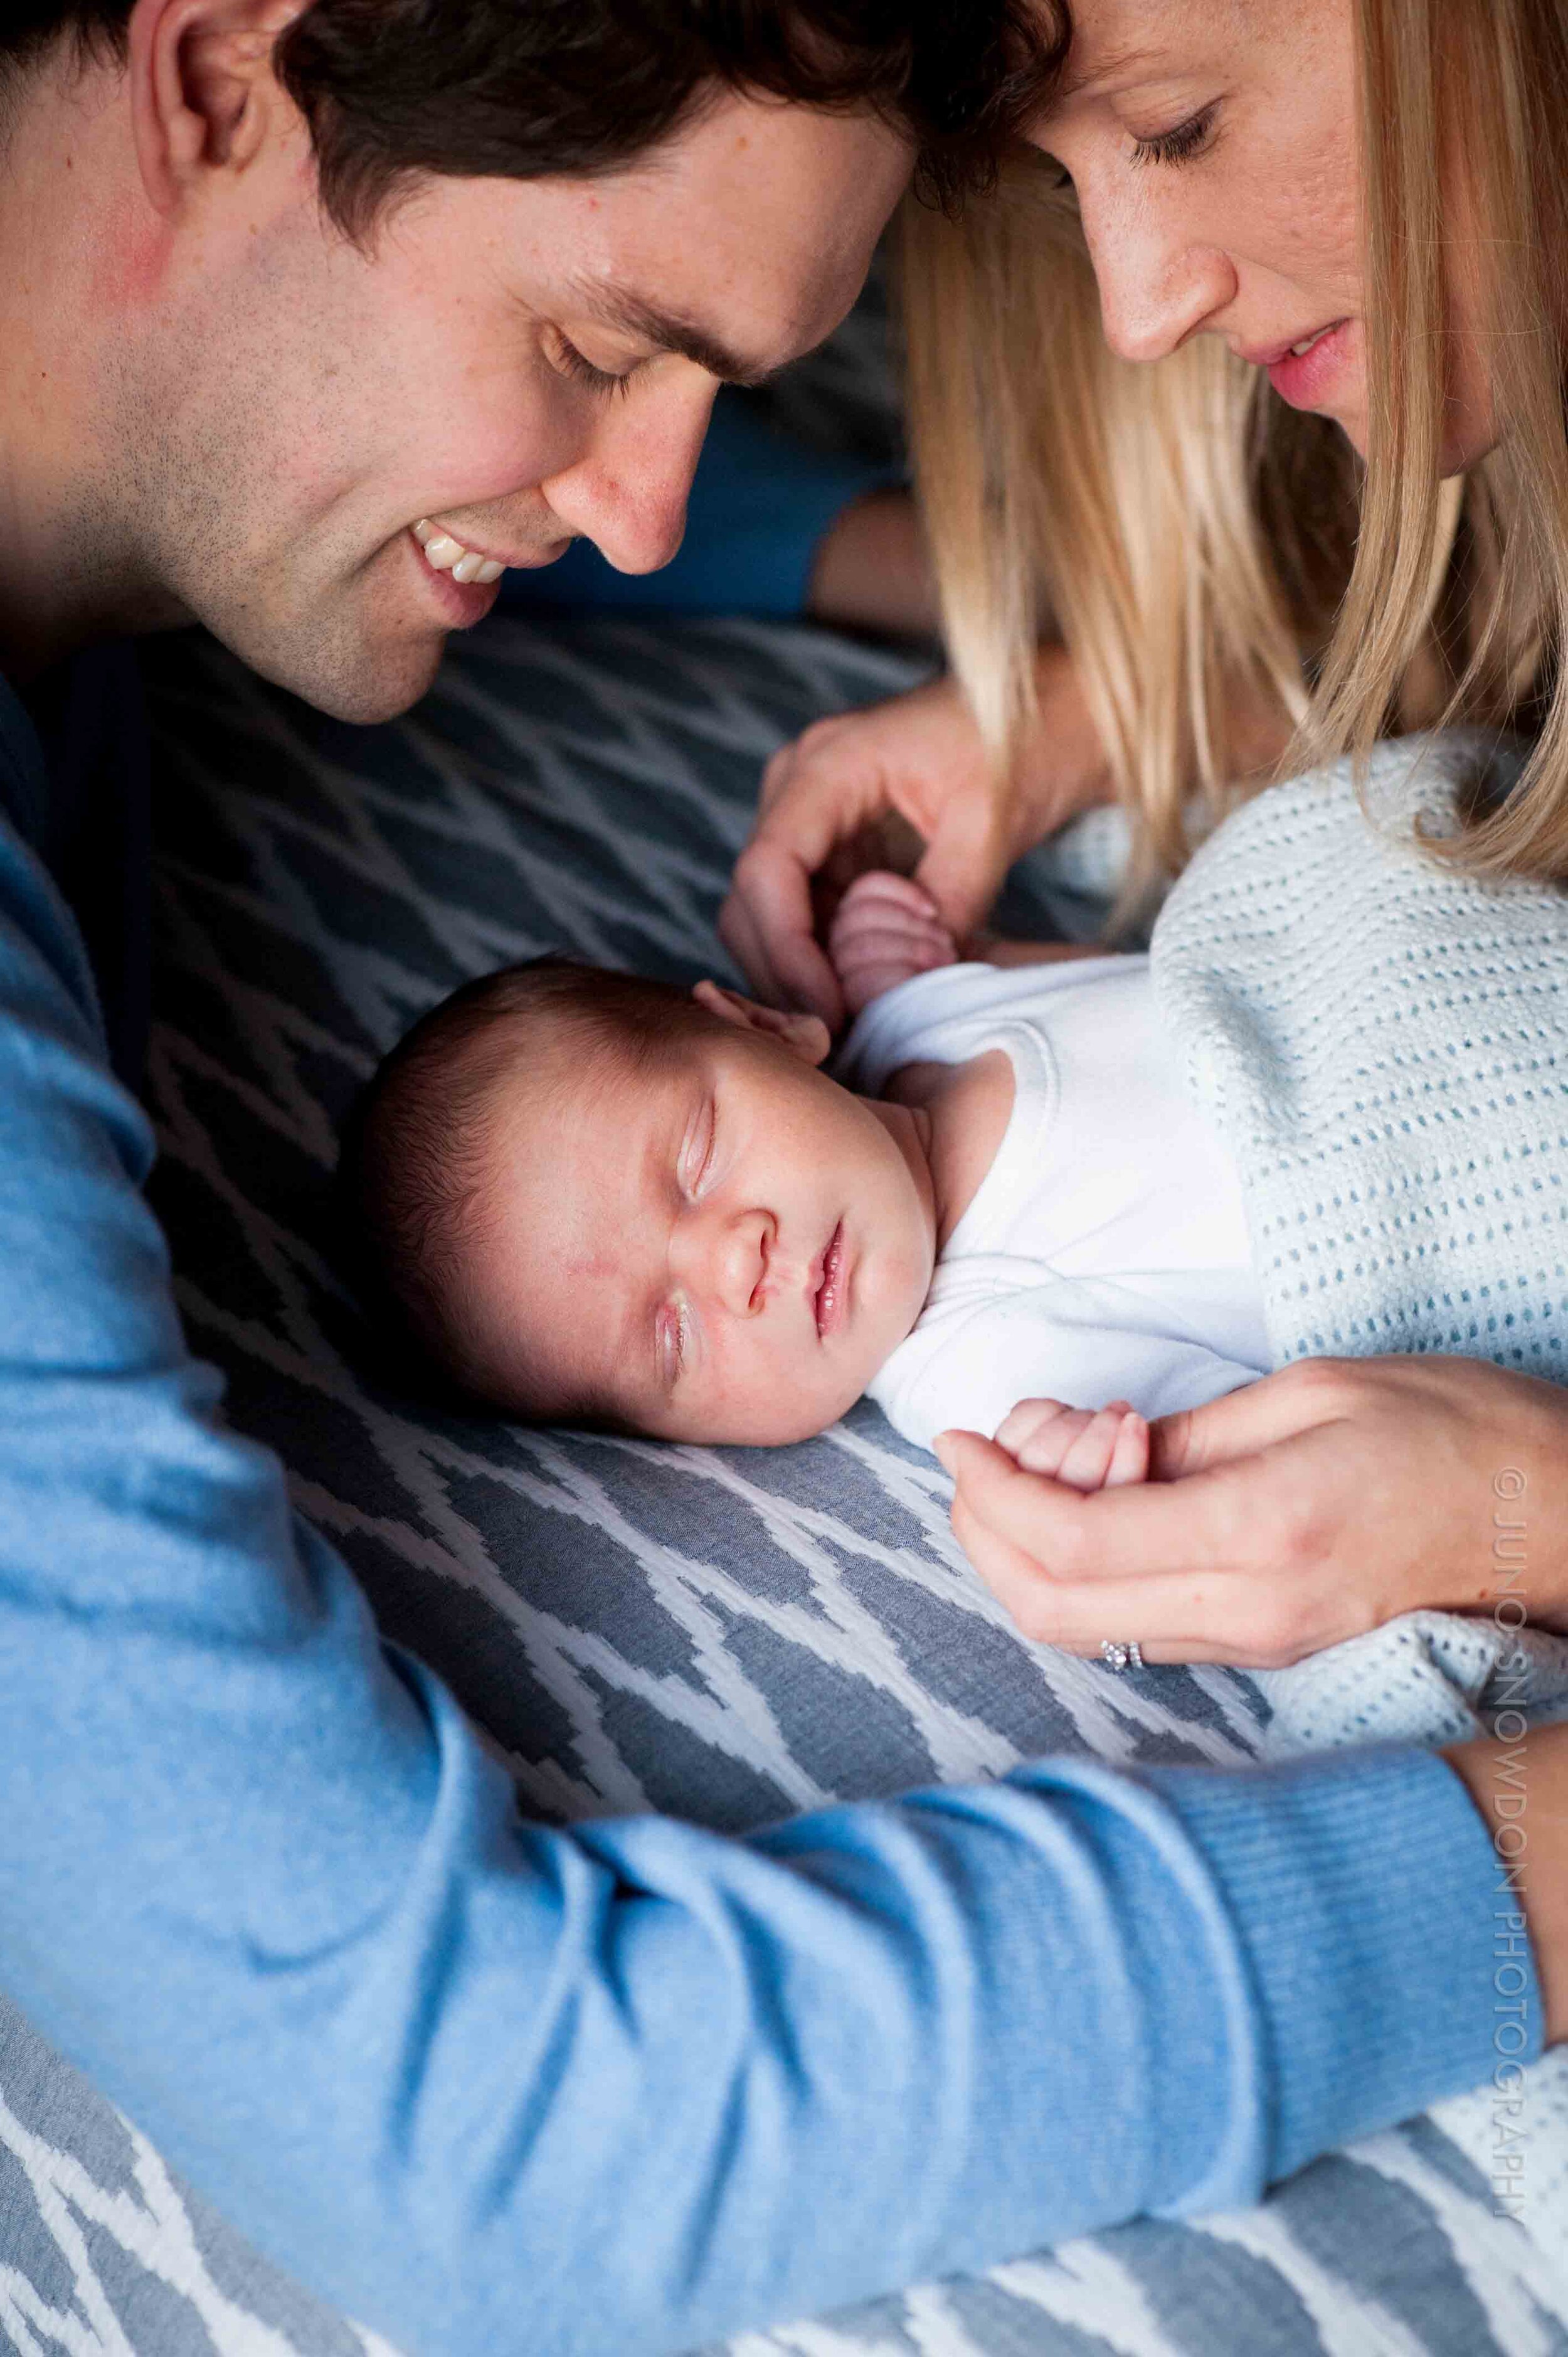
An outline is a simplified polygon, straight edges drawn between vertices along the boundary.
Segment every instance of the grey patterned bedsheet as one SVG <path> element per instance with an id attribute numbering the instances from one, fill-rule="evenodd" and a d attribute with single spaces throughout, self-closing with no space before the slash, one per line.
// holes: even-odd
<path id="1" fill-rule="evenodd" d="M 466 975 L 554 943 L 678 978 L 714 968 L 713 919 L 765 756 L 811 716 L 904 684 L 908 663 L 801 629 L 495 621 L 455 651 L 434 694 L 403 723 L 368 733 L 334 725 L 257 684 L 209 646 L 171 643 L 150 662 L 159 739 L 158 1013 L 150 1082 L 164 1151 L 156 1186 L 194 1345 L 227 1370 L 232 1418 L 281 1452 L 301 1507 L 339 1543 L 391 1632 L 440 1669 L 514 1773 L 530 1809 L 553 1816 L 659 1807 L 734 1829 L 825 1800 L 993 1773 L 1052 1748 L 1132 1759 L 1236 1760 L 1253 1749 L 1261 1707 L 1248 1684 L 1223 1672 L 1155 1670 L 1122 1678 L 1022 1642 L 964 1566 L 946 1528 L 943 1479 L 865 1405 L 821 1440 L 780 1452 L 671 1448 L 416 1413 L 358 1364 L 354 1322 L 323 1254 L 321 1211 L 338 1117 L 376 1057 L 420 1010 Z M 741 2337 L 732 2357 L 1568 2357 L 1568 2277 L 1491 2208 L 1486 2187 L 1431 2123 L 1416 2122 L 1306 2169 L 1255 2212 L 1191 2224 L 1145 2222 L 830 2319 Z M 0 2352 L 13 2357 L 386 2357 L 381 2344 L 282 2279 L 0 2002 Z M 1076 909 L 1036 871 L 1020 903 L 1071 925 Z"/>

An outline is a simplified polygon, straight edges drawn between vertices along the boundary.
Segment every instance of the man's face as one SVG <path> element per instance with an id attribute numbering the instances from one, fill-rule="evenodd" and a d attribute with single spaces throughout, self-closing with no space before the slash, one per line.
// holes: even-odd
<path id="1" fill-rule="evenodd" d="M 707 1032 L 672 1039 L 647 1070 L 630 1071 L 622 1052 L 521 1051 L 514 1072 L 499 1082 L 487 1184 L 463 1287 L 475 1347 L 505 1390 L 518 1389 L 539 1403 L 587 1398 L 641 1431 L 678 1440 L 774 1445 L 820 1433 L 848 1409 L 915 1323 L 929 1290 L 935 1257 L 935 1215 L 929 1168 L 908 1111 L 854 1096 L 780 1042 L 714 1022 Z"/>
<path id="2" fill-rule="evenodd" d="M 110 431 L 126 456 L 122 490 L 143 573 L 263 673 L 342 717 L 368 722 L 401 712 L 429 686 L 447 632 L 479 619 L 498 592 L 476 569 L 549 564 L 576 534 L 592 539 L 618 569 L 639 574 L 668 562 L 682 537 L 685 499 L 720 375 L 763 376 L 819 342 L 854 298 L 877 236 L 908 175 L 908 149 L 875 121 L 728 96 L 664 147 L 607 179 L 432 180 L 392 210 L 364 252 L 322 218 L 304 127 L 288 117 L 245 175 L 221 176 L 181 216 L 144 295 L 126 298 L 136 259 L 116 258 L 127 335 L 105 382 Z M 472 554 L 454 571 L 452 541 Z"/>

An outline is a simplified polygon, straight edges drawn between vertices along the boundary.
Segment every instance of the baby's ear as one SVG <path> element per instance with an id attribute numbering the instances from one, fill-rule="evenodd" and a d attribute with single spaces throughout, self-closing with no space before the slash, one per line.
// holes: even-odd
<path id="1" fill-rule="evenodd" d="M 708 979 L 694 985 L 693 996 L 705 1010 L 740 1029 L 757 1032 L 776 1039 L 811 1066 L 820 1066 L 827 1057 L 832 1041 L 826 1023 L 817 1015 L 770 1008 Z"/>

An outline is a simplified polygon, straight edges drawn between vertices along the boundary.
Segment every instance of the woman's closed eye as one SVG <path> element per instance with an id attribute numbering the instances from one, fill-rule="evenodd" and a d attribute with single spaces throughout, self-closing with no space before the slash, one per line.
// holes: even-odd
<path id="1" fill-rule="evenodd" d="M 1167 131 L 1133 139 L 1133 161 L 1139 165 L 1154 163 L 1175 167 L 1193 160 L 1212 144 L 1219 107 L 1215 101 Z"/>

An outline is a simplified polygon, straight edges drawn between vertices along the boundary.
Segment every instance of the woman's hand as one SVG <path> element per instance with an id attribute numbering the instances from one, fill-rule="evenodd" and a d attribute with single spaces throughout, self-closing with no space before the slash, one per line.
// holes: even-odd
<path id="1" fill-rule="evenodd" d="M 1153 1425 L 1149 1480 L 1089 1494 L 1021 1469 L 1007 1449 L 972 1433 L 943 1434 L 937 1451 L 956 1481 L 952 1526 L 973 1563 L 1027 1636 L 1091 1656 L 1105 1640 L 1139 1642 L 1148 1660 L 1281 1666 L 1420 1607 L 1488 1612 L 1506 1598 L 1508 1615 L 1568 1631 L 1568 1390 L 1466 1358 L 1305 1361 L 1206 1406 Z"/>
<path id="2" fill-rule="evenodd" d="M 843 889 L 863 870 L 891 866 L 887 822 L 900 823 L 925 845 L 915 875 L 961 942 L 986 915 L 1010 865 L 1047 834 L 1110 792 L 1108 771 L 1068 657 L 1058 648 L 1042 651 L 1038 670 L 1040 719 L 1004 791 L 993 780 L 975 723 L 953 680 L 936 681 L 881 705 L 819 722 L 774 757 L 764 776 L 757 824 L 738 861 L 719 923 L 720 936 L 762 999 L 816 1010 L 835 1028 L 845 1014 L 843 993 L 821 942 Z"/>

